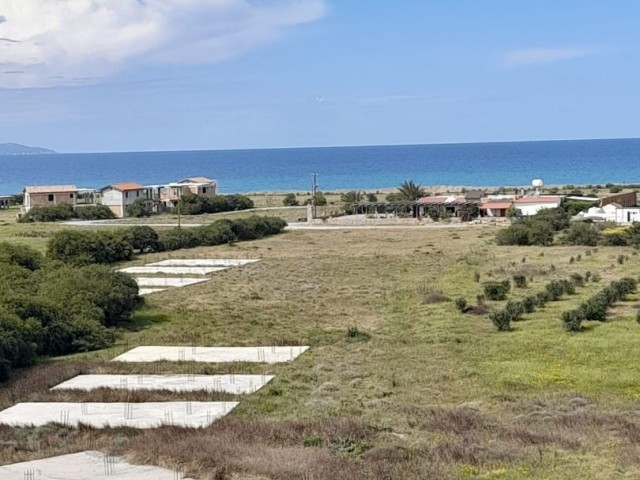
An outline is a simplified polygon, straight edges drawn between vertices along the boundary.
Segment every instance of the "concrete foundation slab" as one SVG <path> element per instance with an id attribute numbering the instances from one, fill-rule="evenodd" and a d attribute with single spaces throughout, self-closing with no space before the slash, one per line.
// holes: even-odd
<path id="1" fill-rule="evenodd" d="M 166 287 L 181 287 L 209 281 L 209 278 L 192 278 L 170 277 L 136 277 L 135 279 L 139 287 L 143 288 Z"/>
<path id="2" fill-rule="evenodd" d="M 53 390 L 82 390 L 87 391 L 99 388 L 106 388 L 132 390 L 150 390 L 191 391 L 211 391 L 238 394 L 250 394 L 256 392 L 271 380 L 274 376 L 262 375 L 241 375 L 237 374 L 221 375 L 118 375 L 97 374 L 93 375 L 79 375 L 50 389 Z"/>
<path id="3" fill-rule="evenodd" d="M 16 427 L 41 426 L 51 423 L 58 423 L 70 426 L 76 426 L 80 423 L 98 428 L 119 427 L 128 427 L 142 429 L 154 428 L 164 425 L 171 425 L 196 428 L 209 426 L 217 419 L 224 416 L 237 406 L 237 402 L 183 402 L 113 403 L 76 403 L 64 402 L 20 403 L 0 412 L 0 423 Z"/>
<path id="4" fill-rule="evenodd" d="M 152 466 L 142 466 L 129 464 L 124 459 L 108 455 L 95 451 L 88 451 L 33 461 L 0 466 L 0 480 L 89 480 L 105 478 L 113 480 L 175 480 L 179 478 L 185 480 L 193 480 L 185 478 L 180 472 Z"/>
<path id="5" fill-rule="evenodd" d="M 114 361 L 127 362 L 183 361 L 189 361 L 213 363 L 242 362 L 266 363 L 271 364 L 292 361 L 307 350 L 309 346 L 279 347 L 272 346 L 254 347 L 203 347 L 157 346 L 142 346 L 133 349 L 115 358 Z"/>
<path id="6" fill-rule="evenodd" d="M 139 291 L 139 295 L 144 296 L 144 295 L 148 295 L 154 293 L 161 292 L 167 290 L 164 288 L 140 288 Z"/>
<path id="7" fill-rule="evenodd" d="M 257 259 L 171 259 L 149 264 L 149 266 L 189 266 L 193 267 L 195 266 L 202 267 L 233 267 L 240 266 L 261 261 Z"/>
<path id="8" fill-rule="evenodd" d="M 227 269 L 228 267 L 221 266 L 217 267 L 189 266 L 137 266 L 135 267 L 130 267 L 120 270 L 121 272 L 128 273 L 133 275 L 138 274 L 144 274 L 149 275 L 154 274 L 177 275 L 206 275 Z"/>

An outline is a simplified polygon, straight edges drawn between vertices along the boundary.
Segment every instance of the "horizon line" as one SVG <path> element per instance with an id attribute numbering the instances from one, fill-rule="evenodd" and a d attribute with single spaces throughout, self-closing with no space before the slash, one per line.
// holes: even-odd
<path id="1" fill-rule="evenodd" d="M 593 141 L 624 140 L 640 140 L 640 137 L 609 137 L 607 138 L 576 138 L 554 139 L 522 140 L 486 141 L 447 142 L 392 144 L 349 144 L 326 146 L 293 146 L 271 147 L 261 147 L 245 148 L 241 147 L 227 148 L 174 149 L 166 150 L 143 150 L 97 151 L 63 152 L 55 151 L 54 153 L 34 154 L 30 154 L 27 156 L 46 155 L 76 155 L 99 154 L 122 154 L 145 153 L 164 153 L 187 152 L 215 152 L 248 151 L 296 150 L 315 149 L 337 149 L 360 148 L 381 148 L 404 147 L 431 146 L 474 145 L 506 144 L 517 143 L 539 143 Z M 12 155 L 0 155 L 1 156 L 14 156 Z"/>

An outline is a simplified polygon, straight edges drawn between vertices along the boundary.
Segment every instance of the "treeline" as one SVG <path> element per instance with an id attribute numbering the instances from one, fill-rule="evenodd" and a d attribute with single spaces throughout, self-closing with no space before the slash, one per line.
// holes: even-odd
<path id="1" fill-rule="evenodd" d="M 610 226 L 605 224 L 601 227 L 593 224 L 582 222 L 570 222 L 571 213 L 561 208 L 542 210 L 532 217 L 515 219 L 511 225 L 499 231 L 496 235 L 496 241 L 497 245 L 548 246 L 553 244 L 568 245 L 597 246 L 629 246 L 640 248 L 640 223 L 635 223 L 627 228 L 617 229 L 609 232 L 605 229 Z"/>
<path id="2" fill-rule="evenodd" d="M 253 216 L 245 219 L 223 219 L 206 226 L 187 228 L 175 228 L 158 233 L 152 227 L 138 226 L 107 231 L 65 230 L 54 234 L 48 242 L 47 253 L 49 258 L 79 265 L 98 264 L 108 264 L 131 259 L 135 253 L 167 251 L 204 246 L 215 246 L 240 241 L 257 239 L 283 232 L 287 224 L 284 220 L 274 217 Z"/>
<path id="3" fill-rule="evenodd" d="M 217 213 L 233 211 L 239 211 L 254 208 L 254 202 L 247 196 L 237 194 L 233 195 L 219 195 L 211 197 L 206 197 L 193 194 L 186 194 L 180 198 L 179 203 L 180 213 L 186 215 L 196 215 L 208 213 Z"/>
<path id="4" fill-rule="evenodd" d="M 611 282 L 609 286 L 606 287 L 583 303 L 578 308 L 562 313 L 562 320 L 566 331 L 577 332 L 581 330 L 583 321 L 594 321 L 605 322 L 607 318 L 608 309 L 612 307 L 618 302 L 624 300 L 628 295 L 637 291 L 637 280 L 628 277 L 620 280 Z"/>
<path id="5" fill-rule="evenodd" d="M 28 211 L 25 215 L 21 216 L 20 221 L 25 223 L 34 222 L 46 222 L 65 221 L 74 219 L 85 220 L 99 220 L 112 219 L 116 218 L 113 212 L 107 207 L 103 205 L 77 207 L 75 210 L 70 204 L 63 203 L 58 205 L 48 206 L 35 206 Z"/>
<path id="6" fill-rule="evenodd" d="M 12 369 L 32 365 L 38 356 L 53 356 L 108 347 L 115 339 L 114 331 L 110 328 L 130 319 L 134 311 L 143 305 L 136 282 L 127 274 L 115 272 L 105 265 L 78 266 L 44 258 L 39 252 L 27 247 L 4 243 L 0 247 L 0 381 L 6 380 Z"/>
<path id="7" fill-rule="evenodd" d="M 573 295 L 576 291 L 576 287 L 582 287 L 591 275 L 585 276 L 578 274 L 573 274 L 569 279 L 553 280 L 546 284 L 544 290 L 534 295 L 528 296 L 519 301 L 509 300 L 503 309 L 494 312 L 490 314 L 490 318 L 495 327 L 500 331 L 510 331 L 512 322 L 521 320 L 524 314 L 535 312 L 537 308 L 542 308 L 549 302 L 554 302 L 558 301 L 565 295 Z"/>

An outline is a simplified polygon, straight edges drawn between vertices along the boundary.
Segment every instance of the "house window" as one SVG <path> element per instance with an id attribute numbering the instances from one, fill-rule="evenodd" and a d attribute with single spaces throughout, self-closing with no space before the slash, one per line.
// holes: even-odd
<path id="1" fill-rule="evenodd" d="M 125 198 L 129 198 L 129 192 L 125 192 Z"/>
<path id="2" fill-rule="evenodd" d="M 137 199 L 140 195 L 140 193 L 138 190 L 136 193 L 136 194 Z"/>
<path id="3" fill-rule="evenodd" d="M 202 187 L 202 193 L 205 194 L 207 193 L 207 187 Z"/>
<path id="4" fill-rule="evenodd" d="M 53 202 L 54 200 L 54 196 L 53 194 L 49 194 L 48 196 L 48 200 L 49 202 Z"/>
<path id="5" fill-rule="evenodd" d="M 70 198 L 73 199 L 74 198 L 74 194 L 72 194 L 74 193 L 70 194 Z"/>

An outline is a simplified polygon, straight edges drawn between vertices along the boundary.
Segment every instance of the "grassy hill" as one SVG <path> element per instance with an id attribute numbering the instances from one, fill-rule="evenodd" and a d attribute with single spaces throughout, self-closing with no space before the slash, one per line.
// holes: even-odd
<path id="1" fill-rule="evenodd" d="M 153 294 L 114 349 L 69 358 L 32 369 L 0 392 L 0 408 L 21 401 L 61 398 L 46 389 L 80 372 L 120 372 L 132 368 L 104 362 L 136 345 L 190 344 L 215 345 L 310 345 L 312 350 L 292 363 L 266 367 L 259 365 L 145 365 L 151 371 L 188 371 L 196 373 L 275 373 L 276 379 L 267 387 L 244 400 L 231 416 L 204 430 L 185 430 L 169 427 L 151 431 L 69 429 L 62 426 L 36 429 L 0 429 L 5 448 L 0 451 L 0 464 L 97 447 L 127 456 L 134 461 L 181 467 L 193 478 L 275 479 L 322 478 L 459 478 L 463 479 L 630 478 L 640 477 L 640 422 L 638 418 L 640 366 L 634 357 L 640 337 L 640 326 L 635 321 L 639 298 L 637 294 L 615 307 L 607 323 L 590 323 L 578 335 L 564 332 L 560 315 L 617 278 L 640 275 L 637 252 L 623 247 L 497 247 L 493 241 L 495 225 L 450 229 L 296 231 L 254 242 L 147 256 L 146 261 L 174 258 L 261 258 L 262 262 L 216 274 L 209 283 Z M 527 275 L 528 287 L 512 289 L 509 298 L 515 299 L 540 292 L 548 281 L 587 271 L 600 275 L 599 283 L 589 282 L 574 294 L 526 316 L 509 332 L 497 332 L 486 315 L 459 312 L 453 300 L 462 296 L 473 305 L 485 282 L 510 279 L 516 274 Z M 130 402 L 165 400 L 176 396 L 161 392 L 127 396 Z M 113 393 L 73 393 L 76 401 L 116 398 Z M 505 302 L 486 302 L 488 308 L 500 308 Z M 629 258 L 622 264 L 616 260 L 621 253 Z"/>

